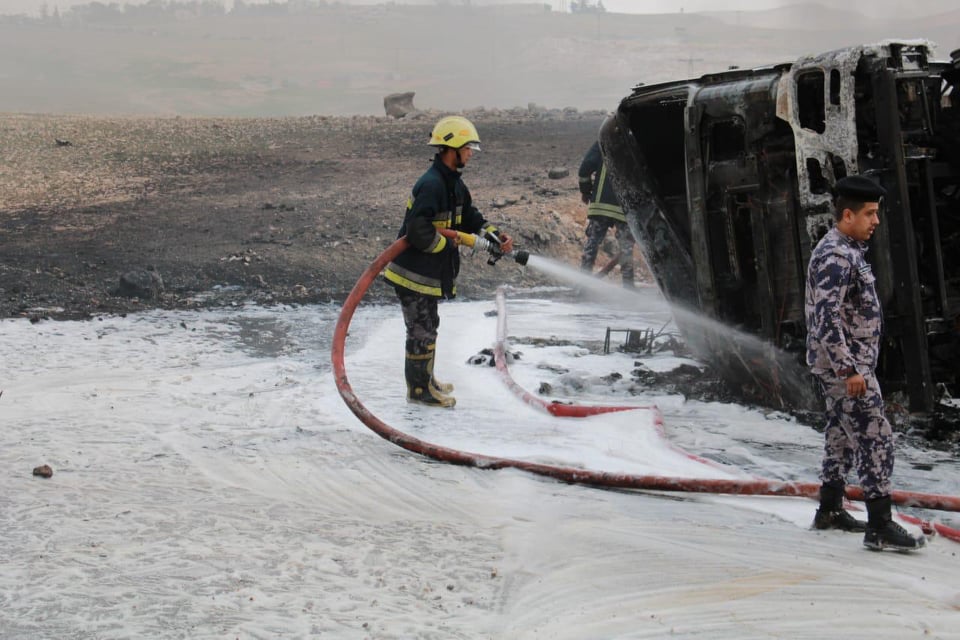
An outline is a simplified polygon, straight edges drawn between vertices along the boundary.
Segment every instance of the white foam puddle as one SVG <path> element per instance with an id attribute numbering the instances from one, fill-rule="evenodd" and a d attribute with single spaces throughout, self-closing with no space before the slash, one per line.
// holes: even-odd
<path id="1" fill-rule="evenodd" d="M 345 407 L 330 375 L 330 340 L 339 309 L 333 307 L 251 308 L 215 312 L 160 312 L 75 323 L 0 321 L 0 430 L 0 559 L 0 633 L 1 637 L 496 638 L 823 637 L 827 635 L 880 638 L 957 637 L 959 545 L 940 539 L 916 556 L 866 553 L 854 535 L 807 531 L 815 504 L 807 500 L 612 492 L 564 484 L 514 471 L 487 471 L 439 464 L 403 451 L 367 430 Z M 661 371 L 685 361 L 668 353 L 643 358 L 618 352 L 605 355 L 566 342 L 602 342 L 606 328 L 660 329 L 670 318 L 664 305 L 607 307 L 522 298 L 508 299 L 510 350 L 522 352 L 511 372 L 532 393 L 544 382 L 582 402 L 658 404 L 670 439 L 691 452 L 732 464 L 728 472 L 703 466 L 672 450 L 656 436 L 648 411 L 626 412 L 579 420 L 548 417 L 524 405 L 505 388 L 494 368 L 466 363 L 496 339 L 492 302 L 442 304 L 437 376 L 456 385 L 457 408 L 441 411 L 406 405 L 402 378 L 403 326 L 396 305 L 359 309 L 347 343 L 346 369 L 355 393 L 382 420 L 427 441 L 477 453 L 619 472 L 708 477 L 748 475 L 815 481 L 821 446 L 819 434 L 784 417 L 739 406 L 687 401 L 678 396 L 632 394 L 629 373 L 637 361 Z M 960 469 L 938 454 L 902 448 L 895 477 L 898 488 L 953 494 L 960 492 Z M 54 468 L 50 480 L 30 475 L 40 463 Z M 540 347 L 520 339 L 556 338 Z M 603 379 L 615 372 L 624 376 L 612 385 Z"/>

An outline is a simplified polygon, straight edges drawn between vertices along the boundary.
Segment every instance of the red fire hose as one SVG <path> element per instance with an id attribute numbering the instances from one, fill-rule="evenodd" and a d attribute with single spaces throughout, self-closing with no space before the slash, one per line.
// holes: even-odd
<path id="1" fill-rule="evenodd" d="M 360 277 L 343 304 L 334 332 L 331 356 L 333 370 L 338 391 L 350 410 L 370 429 L 385 439 L 407 450 L 440 461 L 486 469 L 514 468 L 563 481 L 601 487 L 741 495 L 789 496 L 815 498 L 819 495 L 819 483 L 791 482 L 766 479 L 716 479 L 682 478 L 613 473 L 558 466 L 460 451 L 430 443 L 401 432 L 385 423 L 367 409 L 353 391 L 346 374 L 344 360 L 345 340 L 354 312 L 371 284 L 388 263 L 408 247 L 407 239 L 401 238 L 392 244 L 370 264 Z M 896 505 L 950 511 L 960 511 L 960 497 L 904 491 L 893 491 L 891 498 Z M 857 486 L 847 486 L 846 495 L 853 500 L 863 500 L 863 491 Z M 952 539 L 960 540 L 960 532 L 941 525 L 933 526 Z M 950 537 L 953 531 L 958 537 Z"/>
<path id="2" fill-rule="evenodd" d="M 503 380 L 510 390 L 528 405 L 559 417 L 584 417 L 606 413 L 640 409 L 650 409 L 656 411 L 656 407 L 644 406 L 615 406 L 581 405 L 566 403 L 555 401 L 549 402 L 528 392 L 513 380 L 509 373 L 506 362 L 505 345 L 506 318 L 503 287 L 497 289 L 497 339 L 494 347 L 495 365 Z"/>
<path id="3" fill-rule="evenodd" d="M 494 350 L 496 368 L 507 386 L 521 399 L 528 404 L 559 417 L 583 417 L 616 411 L 633 410 L 645 410 L 655 412 L 654 423 L 658 433 L 672 450 L 694 461 L 717 468 L 722 467 L 713 461 L 685 451 L 668 441 L 664 435 L 662 415 L 656 405 L 603 406 L 581 405 L 569 403 L 548 402 L 530 393 L 512 379 L 506 360 L 506 322 L 505 287 L 499 287 L 496 293 L 497 315 L 497 335 Z"/>
<path id="4" fill-rule="evenodd" d="M 677 453 L 702 464 L 722 469 L 722 466 L 711 460 L 688 452 L 669 441 L 664 434 L 662 417 L 657 406 L 598 407 L 581 405 L 552 403 L 532 395 L 515 382 L 509 372 L 505 356 L 506 324 L 505 287 L 498 287 L 496 295 L 498 324 L 497 325 L 497 338 L 494 350 L 496 366 L 507 386 L 526 403 L 561 417 L 579 417 L 612 411 L 632 409 L 646 409 L 656 411 L 655 423 L 657 432 L 670 448 Z M 901 513 L 900 517 L 907 521 L 920 527 L 925 534 L 937 533 L 956 542 L 960 542 L 960 530 Z"/>

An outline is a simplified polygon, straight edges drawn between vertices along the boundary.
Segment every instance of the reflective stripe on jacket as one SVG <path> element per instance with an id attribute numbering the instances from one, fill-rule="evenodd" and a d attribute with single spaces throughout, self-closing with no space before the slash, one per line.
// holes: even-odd
<path id="1" fill-rule="evenodd" d="M 393 285 L 433 297 L 453 298 L 456 294 L 456 278 L 459 272 L 460 261 L 459 250 L 453 243 L 438 233 L 437 229 L 450 229 L 472 233 L 497 229 L 487 223 L 480 212 L 473 206 L 469 191 L 462 181 L 460 173 L 449 169 L 436 155 L 432 166 L 418 179 L 408 200 L 404 220 L 397 237 L 406 236 L 411 245 L 387 266 L 383 277 Z"/>
<path id="2" fill-rule="evenodd" d="M 611 218 L 621 222 L 625 222 L 625 216 L 617 196 L 608 178 L 605 164 L 603 162 L 598 141 L 594 143 L 585 155 L 578 170 L 579 182 L 579 187 L 582 194 L 589 197 L 588 210 L 588 217 L 603 216 Z"/>

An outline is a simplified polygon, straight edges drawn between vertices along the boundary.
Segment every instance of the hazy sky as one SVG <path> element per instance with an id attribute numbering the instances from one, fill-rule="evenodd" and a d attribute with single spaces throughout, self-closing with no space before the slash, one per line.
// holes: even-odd
<path id="1" fill-rule="evenodd" d="M 864 15 L 889 18 L 907 13 L 928 15 L 955 9 L 957 0 L 603 0 L 605 6 L 610 12 L 631 13 L 665 13 L 732 10 L 755 11 L 811 2 L 836 8 L 860 10 Z M 25 14 L 38 16 L 44 4 L 50 12 L 55 6 L 62 11 L 79 4 L 87 4 L 92 0 L 0 0 L 0 14 Z M 500 3 L 549 3 L 556 9 L 567 8 L 572 0 L 468 0 L 476 5 Z M 458 3 L 466 0 L 392 0 L 400 4 L 432 4 L 436 2 Z M 142 4 L 148 0 L 98 0 L 106 4 Z M 387 0 L 339 0 L 348 4 L 382 4 Z M 223 0 L 226 7 L 231 8 L 234 0 Z M 250 2 L 265 3 L 271 0 L 246 0 Z"/>
<path id="2" fill-rule="evenodd" d="M 738 10 L 750 10 L 767 9 L 798 2 L 800 0 L 604 0 L 604 4 L 609 11 L 631 13 L 671 13 L 681 11 L 699 11 L 729 9 Z M 39 15 L 41 7 L 45 5 L 50 11 L 56 6 L 62 11 L 72 6 L 80 4 L 87 4 L 92 0 L 0 0 L 0 14 L 20 14 Z M 106 4 L 141 4 L 147 0 L 98 0 Z M 346 0 L 346 2 L 356 4 L 378 4 L 385 0 Z M 434 0 L 395 0 L 401 3 L 431 4 Z M 548 2 L 559 9 L 564 0 L 537 0 L 541 2 Z M 511 0 L 515 2 L 530 2 L 534 0 Z M 227 6 L 232 6 L 232 0 L 225 0 Z M 255 2 L 266 2 L 270 0 L 247 0 Z M 477 4 L 484 4 L 483 0 L 473 0 Z M 568 7 L 570 0 L 565 0 Z"/>

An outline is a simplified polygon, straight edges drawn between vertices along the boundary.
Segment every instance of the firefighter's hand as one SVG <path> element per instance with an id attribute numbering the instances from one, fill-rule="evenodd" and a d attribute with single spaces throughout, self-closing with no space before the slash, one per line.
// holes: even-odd
<path id="1" fill-rule="evenodd" d="M 866 394 L 867 388 L 866 382 L 864 378 L 861 374 L 857 373 L 845 379 L 847 395 L 851 397 L 862 397 Z"/>
<path id="2" fill-rule="evenodd" d="M 501 232 L 499 233 L 500 245 L 501 251 L 505 254 L 510 253 L 513 248 L 513 241 L 512 237 L 505 233 Z"/>

